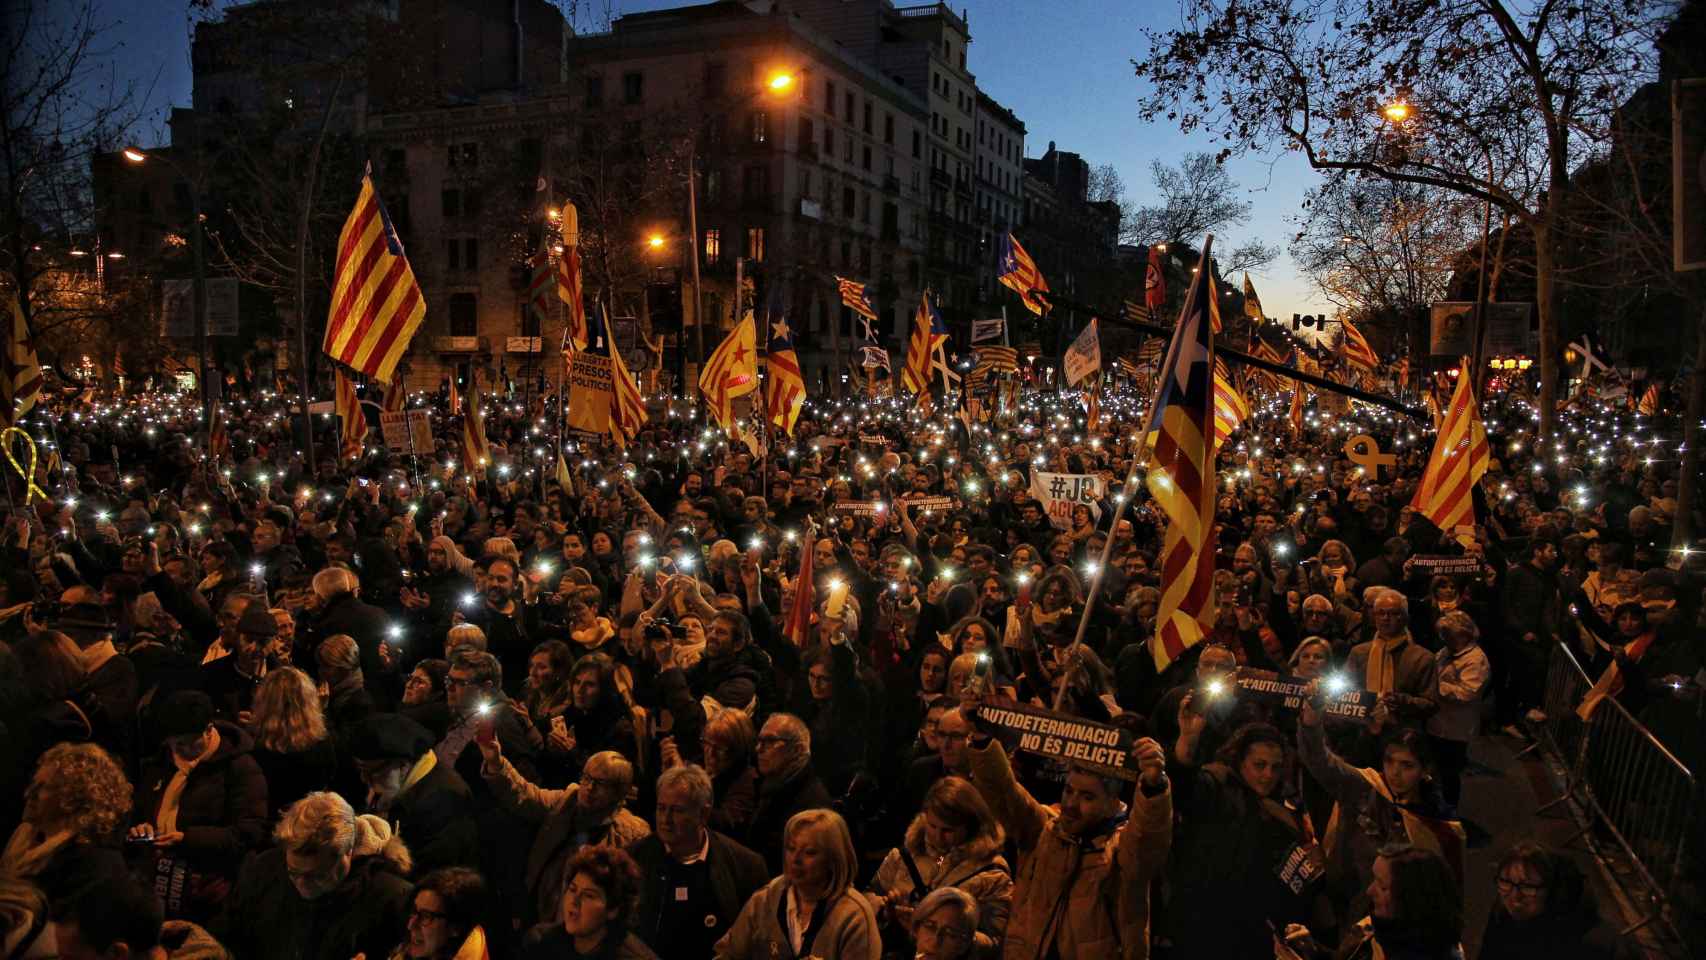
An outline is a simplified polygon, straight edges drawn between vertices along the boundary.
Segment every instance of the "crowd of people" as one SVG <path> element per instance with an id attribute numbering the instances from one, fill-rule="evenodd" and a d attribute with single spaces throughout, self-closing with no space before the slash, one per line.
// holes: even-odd
<path id="1" fill-rule="evenodd" d="M 1700 579 L 1669 561 L 1677 468 L 1650 422 L 1576 415 L 1553 449 L 1539 450 L 1525 402 L 1501 394 L 1487 405 L 1496 466 L 1480 487 L 1472 536 L 1437 529 L 1409 505 L 1432 444 L 1426 426 L 1370 407 L 1312 414 L 1299 432 L 1263 411 L 1219 452 L 1213 630 L 1180 658 L 1160 664 L 1150 643 L 1162 594 L 1162 518 L 1140 489 L 1124 487 L 1142 438 L 1135 390 L 1109 388 L 1094 430 L 1074 397 L 1031 389 L 989 421 L 917 415 L 897 399 L 816 402 L 765 458 L 721 436 L 684 400 L 661 408 L 625 451 L 582 437 L 557 450 L 542 410 L 498 401 L 487 416 L 492 461 L 472 475 L 459 467 L 460 420 L 432 395 L 438 449 L 415 460 L 377 447 L 308 469 L 283 402 L 265 394 L 226 404 L 231 456 L 206 462 L 181 404 L 163 396 L 38 410 L 23 425 L 66 464 L 42 499 L 15 489 L 0 548 L 0 810 L 10 835 L 0 869 L 1 958 L 235 957 L 244 960 L 607 958 L 1034 960 L 1269 957 L 1446 960 L 1475 940 L 1486 958 L 1608 958 L 1621 952 L 1572 858 L 1514 837 L 1492 873 L 1466 870 L 1460 807 L 1471 745 L 1481 736 L 1531 737 L 1543 715 L 1547 661 L 1561 643 L 1600 680 L 1582 710 L 1612 698 L 1692 752 L 1694 706 L 1676 707 L 1700 669 Z M 1092 766 L 1018 748 L 984 712 L 1000 701 L 1119 729 L 1121 763 Z M 1100 496 L 1065 508 L 1032 492 L 1035 471 L 1100 478 Z M 1238 681 L 1267 671 L 1309 684 L 1295 708 L 1250 694 Z M 1397 464 L 1368 473 L 1340 452 L 1353 434 L 1369 433 Z M 1465 890 L 1497 893 L 1484 930 L 1466 930 Z M 1348 719 L 1330 707 L 1345 690 L 1367 693 L 1368 716 Z"/>

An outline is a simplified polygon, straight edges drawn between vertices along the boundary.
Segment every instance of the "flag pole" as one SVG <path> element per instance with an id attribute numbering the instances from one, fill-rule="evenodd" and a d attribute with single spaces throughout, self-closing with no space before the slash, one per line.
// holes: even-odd
<path id="1" fill-rule="evenodd" d="M 1163 393 L 1176 360 L 1177 340 L 1177 336 L 1171 338 L 1160 369 L 1166 374 L 1158 374 L 1147 416 L 1149 422 L 1139 437 L 1139 445 L 1133 455 L 1131 469 L 1124 482 L 1121 495 L 1115 498 L 1115 509 L 1099 560 L 1091 574 L 1090 590 L 1072 642 L 1059 658 L 1062 665 L 1062 682 L 1054 698 L 1052 709 L 1059 711 L 1067 688 L 1067 672 L 1077 650 L 1083 643 L 1090 619 L 1100 594 L 1120 522 L 1127 504 L 1136 497 L 1137 472 L 1149 456 L 1152 438 L 1158 425 L 1155 420 Z M 1214 235 L 1208 234 L 1199 261 L 1205 269 L 1212 270 L 1210 255 Z M 1179 324 L 1195 305 L 1191 296 L 1187 295 L 1182 308 Z M 1212 349 L 1207 363 L 1212 371 L 1214 355 Z M 1204 280 L 1205 288 L 1212 280 L 1212 272 Z M 1207 455 L 1212 458 L 1214 454 L 1210 445 Z M 1205 438 L 1211 444 L 1213 438 Z"/>

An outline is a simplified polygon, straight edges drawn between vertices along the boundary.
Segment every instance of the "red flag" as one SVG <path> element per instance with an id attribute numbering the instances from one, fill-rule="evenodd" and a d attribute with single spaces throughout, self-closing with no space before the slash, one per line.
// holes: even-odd
<path id="1" fill-rule="evenodd" d="M 1166 299 L 1165 284 L 1163 268 L 1164 261 L 1161 246 L 1150 246 L 1145 279 L 1145 303 L 1152 314 L 1162 308 Z"/>
<path id="2" fill-rule="evenodd" d="M 784 627 L 784 635 L 797 647 L 803 647 L 809 639 L 815 602 L 815 590 L 813 580 L 813 557 L 815 545 L 809 533 L 802 540 L 802 553 L 791 606 Z"/>

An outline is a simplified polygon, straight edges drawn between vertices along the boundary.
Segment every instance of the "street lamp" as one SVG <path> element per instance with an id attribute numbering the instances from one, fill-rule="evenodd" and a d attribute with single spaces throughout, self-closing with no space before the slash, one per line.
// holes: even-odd
<path id="1" fill-rule="evenodd" d="M 133 145 L 120 151 L 125 161 L 139 165 L 154 159 L 162 162 L 188 184 L 192 210 L 191 239 L 193 267 L 193 312 L 198 365 L 197 383 L 200 391 L 202 422 L 205 428 L 210 428 L 210 395 L 208 387 L 208 363 L 203 221 L 199 180 L 189 175 L 168 156 L 147 153 Z"/>
<path id="2" fill-rule="evenodd" d="M 646 238 L 646 242 L 649 247 L 654 250 L 661 250 L 666 244 L 666 238 L 662 235 L 657 233 L 653 233 Z"/>
<path id="3" fill-rule="evenodd" d="M 1382 108 L 1382 113 L 1390 120 L 1394 122 L 1402 122 L 1408 118 L 1410 111 L 1409 105 L 1400 100 L 1386 104 Z"/>
<path id="4" fill-rule="evenodd" d="M 687 173 L 690 238 L 685 250 L 690 259 L 694 304 L 695 351 L 698 365 L 702 366 L 705 359 L 703 329 L 702 288 L 700 273 L 701 241 L 697 218 L 697 131 L 688 137 L 688 154 Z M 743 105 L 767 94 L 771 96 L 785 96 L 797 86 L 794 74 L 785 70 L 775 70 L 766 79 L 761 89 L 750 97 L 744 98 L 735 105 Z M 661 246 L 661 242 L 652 245 L 654 249 Z"/>

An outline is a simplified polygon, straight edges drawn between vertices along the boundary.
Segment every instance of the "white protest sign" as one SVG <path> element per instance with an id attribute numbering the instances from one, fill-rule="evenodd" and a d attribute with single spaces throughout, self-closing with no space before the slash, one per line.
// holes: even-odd
<path id="1" fill-rule="evenodd" d="M 1097 504 L 1105 492 L 1103 478 L 1097 475 L 1081 474 L 1050 473 L 1037 471 L 1032 473 L 1030 489 L 1031 494 L 1041 505 L 1051 523 L 1061 529 L 1070 529 L 1073 507 L 1082 504 L 1089 508 L 1093 519 L 1099 518 L 1100 510 Z"/>
<path id="2" fill-rule="evenodd" d="M 380 422 L 385 443 L 391 451 L 401 453 L 431 454 L 434 449 L 429 413 L 424 409 L 399 411 L 380 411 Z"/>
<path id="3" fill-rule="evenodd" d="M 1099 324 L 1097 319 L 1092 318 L 1091 322 L 1065 353 L 1063 364 L 1063 372 L 1067 386 L 1073 386 L 1100 370 L 1102 365 L 1098 330 Z"/>

